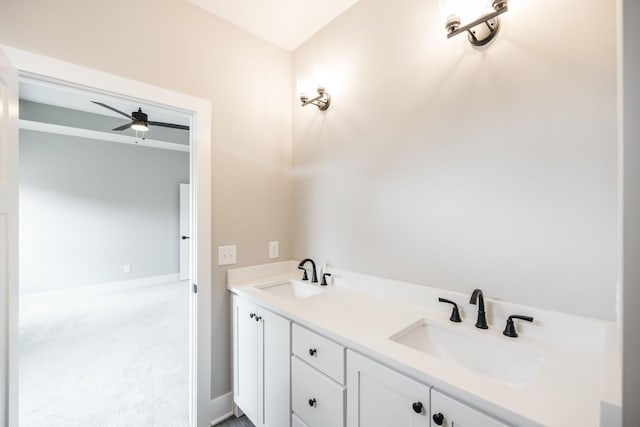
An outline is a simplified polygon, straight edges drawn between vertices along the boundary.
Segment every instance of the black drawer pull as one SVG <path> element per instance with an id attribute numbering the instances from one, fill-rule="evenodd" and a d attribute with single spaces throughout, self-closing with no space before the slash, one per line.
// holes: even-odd
<path id="1" fill-rule="evenodd" d="M 436 425 L 443 425 L 444 418 L 443 414 L 439 413 L 435 414 L 434 414 L 432 418 Z"/>
<path id="2" fill-rule="evenodd" d="M 420 402 L 417 402 L 413 403 L 412 407 L 414 411 L 415 412 L 419 414 L 422 412 L 423 408 L 423 404 Z"/>
<path id="3" fill-rule="evenodd" d="M 317 352 L 317 349 L 313 348 L 309 349 L 309 355 L 311 356 L 315 356 Z"/>
<path id="4" fill-rule="evenodd" d="M 314 398 L 311 399 L 310 398 L 308 402 L 311 407 L 315 407 L 316 405 L 316 399 Z"/>

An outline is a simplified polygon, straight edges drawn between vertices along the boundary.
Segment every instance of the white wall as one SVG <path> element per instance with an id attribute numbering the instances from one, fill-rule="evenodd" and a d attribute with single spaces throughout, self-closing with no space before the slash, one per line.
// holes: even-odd
<path id="1" fill-rule="evenodd" d="M 20 136 L 20 293 L 42 292 L 87 285 L 173 274 L 177 274 L 179 269 L 179 184 L 189 182 L 189 153 L 135 146 L 21 130 Z M 131 273 L 123 273 L 124 264 L 131 265 Z"/>
<path id="2" fill-rule="evenodd" d="M 322 68 L 334 103 L 324 115 L 312 107 L 300 108 L 294 99 L 293 119 L 294 169 L 294 258 L 315 257 L 344 269 L 467 292 L 479 287 L 490 297 L 602 319 L 614 320 L 618 257 L 616 173 L 616 40 L 615 3 L 596 0 L 512 0 L 497 39 L 484 49 L 473 49 L 463 35 L 447 41 L 437 0 L 362 0 L 293 53 L 293 78 L 313 74 L 314 67 Z"/>
<path id="3" fill-rule="evenodd" d="M 68 0 L 57 2 L 46 0 L 3 0 L 0 9 L 0 43 L 31 51 L 212 101 L 212 221 L 214 256 L 218 245 L 234 244 L 238 246 L 238 267 L 268 262 L 268 240 L 280 240 L 280 260 L 290 259 L 292 189 L 290 176 L 291 156 L 291 59 L 290 54 L 222 20 L 183 0 L 111 0 L 107 2 Z M 216 260 L 212 260 L 213 269 L 212 286 L 212 383 L 211 398 L 217 398 L 231 391 L 231 343 L 230 304 L 226 287 L 226 268 L 217 267 Z M 133 46 L 144 46 L 144 54 L 140 54 Z"/>
<path id="4" fill-rule="evenodd" d="M 619 3 L 621 8 L 620 33 L 622 44 L 620 51 L 622 70 L 622 82 L 621 87 L 622 103 L 621 128 L 622 132 L 623 166 L 623 291 L 624 299 L 623 322 L 623 422 L 625 427 L 635 427 L 640 425 L 640 313 L 638 306 L 640 299 L 640 125 L 638 118 L 640 107 L 640 31 L 637 20 L 640 16 L 640 3 L 635 0 L 621 0 Z"/>

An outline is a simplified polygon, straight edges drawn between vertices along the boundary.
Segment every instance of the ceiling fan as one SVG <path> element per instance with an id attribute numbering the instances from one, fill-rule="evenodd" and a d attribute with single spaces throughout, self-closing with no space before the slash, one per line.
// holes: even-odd
<path id="1" fill-rule="evenodd" d="M 150 121 L 148 119 L 148 115 L 142 112 L 141 108 L 131 113 L 131 115 L 125 113 L 101 102 L 91 101 L 93 103 L 113 111 L 131 120 L 131 122 L 113 129 L 113 131 L 122 131 L 131 128 L 137 131 L 145 132 L 149 130 L 149 126 L 157 126 L 185 130 L 190 130 L 189 126 L 177 124 L 160 122 Z"/>

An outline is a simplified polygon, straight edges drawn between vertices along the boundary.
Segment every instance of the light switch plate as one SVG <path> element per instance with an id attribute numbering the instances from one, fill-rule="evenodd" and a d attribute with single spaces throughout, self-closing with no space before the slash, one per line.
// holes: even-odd
<path id="1" fill-rule="evenodd" d="M 223 265 L 237 264 L 236 245 L 230 245 L 228 246 L 222 246 L 218 247 L 218 265 L 222 266 Z"/>
<path id="2" fill-rule="evenodd" d="M 270 241 L 269 244 L 269 257 L 270 259 L 274 259 L 279 257 L 279 241 Z"/>

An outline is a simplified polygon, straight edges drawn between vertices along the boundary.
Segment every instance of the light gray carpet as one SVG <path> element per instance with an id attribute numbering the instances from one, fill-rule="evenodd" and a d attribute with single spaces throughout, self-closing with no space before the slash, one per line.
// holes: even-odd
<path id="1" fill-rule="evenodd" d="M 232 417 L 222 422 L 215 425 L 215 427 L 255 427 L 253 423 L 245 416 L 238 418 L 232 415 Z"/>
<path id="2" fill-rule="evenodd" d="M 175 282 L 160 285 L 124 287 L 111 285 L 92 286 L 69 290 L 23 296 L 20 302 L 20 427 L 177 427 L 188 426 L 188 282 Z"/>

